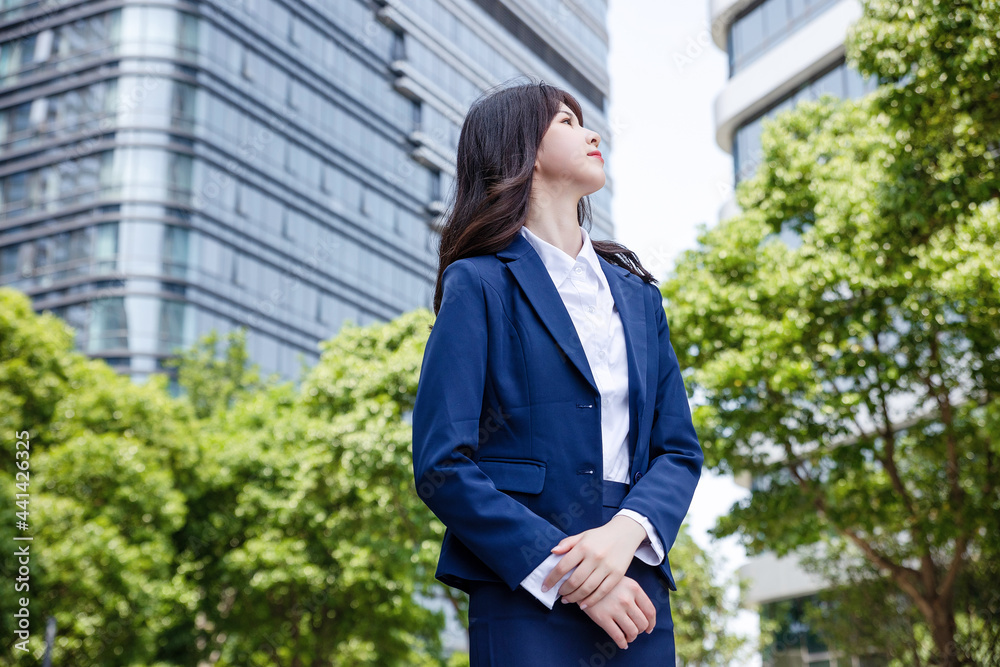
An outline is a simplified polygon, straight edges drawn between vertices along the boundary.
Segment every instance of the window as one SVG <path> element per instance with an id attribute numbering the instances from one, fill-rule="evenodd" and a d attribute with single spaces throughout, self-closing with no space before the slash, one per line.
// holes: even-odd
<path id="1" fill-rule="evenodd" d="M 735 179 L 737 183 L 752 176 L 756 170 L 761 158 L 761 138 L 763 122 L 794 106 L 803 99 L 814 100 L 826 92 L 838 97 L 856 97 L 874 90 L 879 85 L 874 78 L 863 79 L 859 73 L 847 67 L 846 63 L 842 62 L 834 67 L 802 85 L 797 89 L 768 108 L 758 116 L 744 122 L 734 133 L 733 148 Z"/>
<path id="2" fill-rule="evenodd" d="M 97 226 L 97 237 L 94 252 L 95 258 L 100 259 L 112 259 L 116 257 L 118 253 L 118 222 L 101 224 Z"/>
<path id="3" fill-rule="evenodd" d="M 230 278 L 232 284 L 241 286 L 245 286 L 245 276 L 243 276 L 241 270 L 242 256 L 237 252 L 232 252 L 232 260 Z"/>
<path id="4" fill-rule="evenodd" d="M 198 39 L 199 23 L 196 17 L 188 13 L 180 12 L 178 26 L 177 43 L 180 48 L 189 52 L 196 53 L 198 48 Z"/>
<path id="5" fill-rule="evenodd" d="M 166 275 L 179 276 L 183 277 L 187 272 L 189 253 L 189 229 L 170 225 L 165 225 L 164 228 L 162 257 L 163 261 L 163 271 Z"/>
<path id="6" fill-rule="evenodd" d="M 94 300 L 90 305 L 92 314 L 88 332 L 88 346 L 87 353 L 93 353 L 111 349 L 122 349 L 128 347 L 128 328 L 123 297 L 113 297 Z"/>
<path id="7" fill-rule="evenodd" d="M 2 180 L 2 186 L 0 186 L 0 206 L 6 212 L 21 208 L 27 196 L 27 190 L 28 172 L 20 172 L 6 176 Z"/>
<path id="8" fill-rule="evenodd" d="M 168 187 L 171 193 L 190 193 L 192 185 L 192 180 L 193 158 L 189 155 L 182 154 L 171 152 L 169 155 L 169 176 Z"/>
<path id="9" fill-rule="evenodd" d="M 69 232 L 69 238 L 67 248 L 67 260 L 73 262 L 78 262 L 89 258 L 94 235 L 94 227 L 86 227 Z"/>
<path id="10" fill-rule="evenodd" d="M 249 49 L 243 49 L 242 60 L 241 73 L 243 77 L 251 81 L 255 79 L 255 69 L 257 64 L 254 56 Z"/>
<path id="11" fill-rule="evenodd" d="M 186 309 L 184 302 L 164 299 L 160 303 L 159 323 L 158 332 L 161 345 L 161 352 L 170 353 L 176 347 L 182 347 L 184 343 L 184 330 Z"/>
<path id="12" fill-rule="evenodd" d="M 174 81 L 171 108 L 173 120 L 178 127 L 191 131 L 194 127 L 195 121 L 195 102 L 196 88 L 189 84 L 178 81 Z"/>
<path id="13" fill-rule="evenodd" d="M 406 60 L 405 37 L 403 33 L 393 31 L 393 38 L 391 56 L 392 60 Z"/>
<path id="14" fill-rule="evenodd" d="M 30 115 L 32 106 L 32 102 L 26 102 L 16 106 L 8 108 L 0 113 L 0 143 L 5 143 L 10 139 L 16 139 L 20 133 L 27 131 L 30 127 Z"/>
<path id="15" fill-rule="evenodd" d="M 320 188 L 325 194 L 329 194 L 333 192 L 334 169 L 332 166 L 324 164 L 321 169 L 321 179 Z"/>
<path id="16" fill-rule="evenodd" d="M 431 189 L 430 194 L 431 201 L 437 201 L 441 199 L 441 171 L 435 170 L 430 172 L 431 177 L 430 180 Z"/>
<path id="17" fill-rule="evenodd" d="M 20 245 L 15 244 L 0 248 L 0 278 L 5 282 L 12 282 L 16 279 L 18 271 L 18 258 Z"/>
<path id="18" fill-rule="evenodd" d="M 246 217 L 248 213 L 247 198 L 247 186 L 242 182 L 237 181 L 235 185 L 235 212 L 242 217 Z"/>
<path id="19" fill-rule="evenodd" d="M 763 0 L 743 12 L 731 25 L 729 31 L 729 39 L 730 77 L 775 46 L 830 5 L 834 4 L 836 0 Z"/>
<path id="20" fill-rule="evenodd" d="M 422 131 L 422 105 L 420 101 L 416 100 L 411 100 L 411 117 L 413 129 L 415 131 Z"/>

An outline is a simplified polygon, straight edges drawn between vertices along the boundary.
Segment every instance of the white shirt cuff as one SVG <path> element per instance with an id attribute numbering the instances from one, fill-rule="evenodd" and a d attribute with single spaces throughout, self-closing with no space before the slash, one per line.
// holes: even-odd
<path id="1" fill-rule="evenodd" d="M 626 509 L 622 509 L 616 515 L 625 515 L 639 523 L 645 530 L 647 537 L 639 546 L 636 551 L 635 556 L 648 565 L 655 566 L 663 563 L 665 556 L 662 543 L 655 529 L 646 517 L 632 510 Z"/>
<path id="2" fill-rule="evenodd" d="M 575 567 L 562 577 L 557 584 L 544 593 L 540 590 L 545 579 L 562 558 L 563 554 L 551 554 L 522 581 L 521 585 L 551 610 L 559 596 L 558 592 L 562 585 L 571 575 L 575 571 Z"/>

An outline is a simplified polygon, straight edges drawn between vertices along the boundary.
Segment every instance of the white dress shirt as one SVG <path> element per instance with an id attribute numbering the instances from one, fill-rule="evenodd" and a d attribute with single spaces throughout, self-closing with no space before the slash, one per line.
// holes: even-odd
<path id="1" fill-rule="evenodd" d="M 576 258 L 543 240 L 525 227 L 519 231 L 532 245 L 541 258 L 569 313 L 584 349 L 601 397 L 601 422 L 603 453 L 603 480 L 628 483 L 630 462 L 628 447 L 629 419 L 627 350 L 621 320 L 598 256 L 585 229 L 581 225 L 582 249 Z M 544 593 L 540 585 L 563 556 L 552 553 L 520 584 L 551 609 L 558 597 L 558 590 L 575 569 L 566 574 L 557 584 Z M 635 520 L 645 529 L 647 537 L 636 551 L 636 557 L 650 565 L 662 564 L 665 555 L 661 541 L 655 529 L 645 516 L 624 508 L 618 512 Z"/>

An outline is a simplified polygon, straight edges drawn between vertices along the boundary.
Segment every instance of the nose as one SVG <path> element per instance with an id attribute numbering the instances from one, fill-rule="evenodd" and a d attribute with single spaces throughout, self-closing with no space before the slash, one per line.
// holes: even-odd
<path id="1" fill-rule="evenodd" d="M 598 133 L 594 132 L 594 133 L 590 140 L 590 143 L 594 144 L 595 149 L 599 146 L 601 139 L 600 135 Z"/>

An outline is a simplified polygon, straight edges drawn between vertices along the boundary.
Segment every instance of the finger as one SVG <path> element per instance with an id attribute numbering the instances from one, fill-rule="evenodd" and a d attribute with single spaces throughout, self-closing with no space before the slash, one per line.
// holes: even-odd
<path id="1" fill-rule="evenodd" d="M 565 581 L 561 589 L 567 590 L 562 595 L 568 598 L 567 602 L 578 602 L 586 597 L 596 589 L 607 575 L 605 568 L 601 565 L 592 568 L 590 561 L 584 560 L 570 578 Z"/>
<path id="2" fill-rule="evenodd" d="M 613 590 L 620 580 L 620 577 L 615 577 L 615 573 L 610 573 L 591 594 L 581 601 L 580 605 L 582 609 L 589 607 L 597 603 Z"/>
<path id="3" fill-rule="evenodd" d="M 581 606 L 591 606 L 599 601 L 613 590 L 621 581 L 624 577 L 624 572 L 620 572 L 613 569 L 608 569 L 605 577 L 593 591 L 585 598 L 581 602 Z"/>
<path id="4" fill-rule="evenodd" d="M 582 534 L 578 534 L 562 539 L 556 546 L 552 548 L 551 553 L 565 553 L 578 543 L 582 536 Z"/>
<path id="5" fill-rule="evenodd" d="M 543 582 L 542 589 L 545 592 L 554 586 L 568 573 L 576 567 L 582 559 L 582 556 L 570 553 L 563 556 L 553 569 L 550 572 Z"/>
<path id="6" fill-rule="evenodd" d="M 569 597 L 569 602 L 581 602 L 581 610 L 590 605 L 583 605 L 583 602 L 595 592 L 602 584 L 609 574 L 603 568 L 599 567 L 589 576 L 585 580 Z"/>
<path id="7" fill-rule="evenodd" d="M 629 617 L 635 625 L 637 633 L 646 632 L 650 629 L 650 622 L 644 611 L 634 601 L 625 608 Z"/>
<path id="8" fill-rule="evenodd" d="M 624 649 L 628 649 L 628 642 L 624 633 L 619 627 L 615 620 L 611 616 L 601 617 L 600 620 L 596 619 L 598 623 L 606 632 L 619 648 Z"/>
<path id="9" fill-rule="evenodd" d="M 583 560 L 583 555 L 577 551 L 571 551 L 562 556 L 559 561 L 546 578 L 542 584 L 548 588 L 552 588 L 565 576 L 580 565 Z"/>
<path id="10" fill-rule="evenodd" d="M 649 621 L 649 626 L 646 631 L 650 634 L 655 627 L 656 621 L 656 609 L 647 594 L 640 587 L 635 596 L 635 601 L 638 607 Z"/>
<path id="11" fill-rule="evenodd" d="M 639 633 L 638 629 L 626 610 L 620 610 L 616 613 L 615 620 L 621 630 L 624 634 L 626 639 L 629 643 L 635 640 Z"/>

